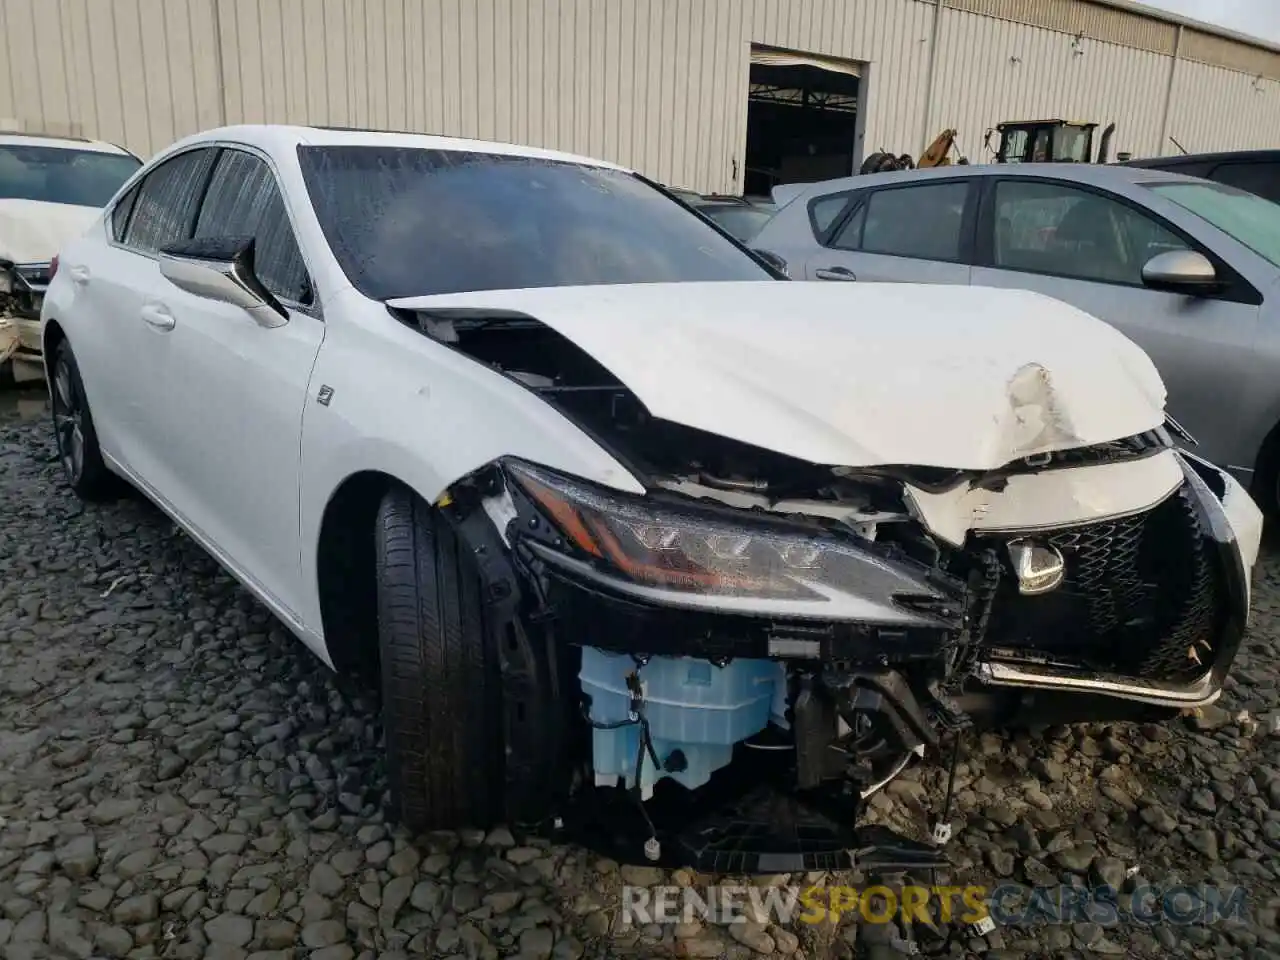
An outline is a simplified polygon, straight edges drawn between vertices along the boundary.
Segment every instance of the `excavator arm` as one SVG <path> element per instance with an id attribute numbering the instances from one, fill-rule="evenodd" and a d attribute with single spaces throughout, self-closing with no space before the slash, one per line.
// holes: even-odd
<path id="1" fill-rule="evenodd" d="M 926 168 L 951 165 L 950 153 L 955 146 L 958 130 L 948 129 L 941 132 L 916 161 L 908 153 L 896 156 L 886 151 L 874 152 L 864 161 L 859 172 L 865 174 L 916 168 Z M 963 157 L 958 161 L 963 164 L 968 162 Z"/>
<path id="2" fill-rule="evenodd" d="M 958 131 L 954 129 L 946 129 L 940 133 L 921 155 L 916 165 L 920 168 L 927 168 L 950 165 L 950 154 L 955 144 Z"/>

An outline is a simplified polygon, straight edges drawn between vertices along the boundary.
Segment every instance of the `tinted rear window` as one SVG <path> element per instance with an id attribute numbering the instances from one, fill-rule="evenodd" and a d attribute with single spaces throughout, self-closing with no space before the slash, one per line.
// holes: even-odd
<path id="1" fill-rule="evenodd" d="M 1254 161 L 1256 162 L 1233 162 L 1221 164 L 1214 169 L 1210 177 L 1213 180 L 1259 196 L 1274 202 L 1280 201 L 1280 162 Z"/>
<path id="2" fill-rule="evenodd" d="M 768 280 L 773 277 L 746 253 L 687 208 L 627 173 L 571 163 L 473 152 L 373 146 L 301 146 L 298 152 L 303 175 L 321 226 L 344 272 L 362 294 L 377 299 L 495 289 L 619 283 Z"/>

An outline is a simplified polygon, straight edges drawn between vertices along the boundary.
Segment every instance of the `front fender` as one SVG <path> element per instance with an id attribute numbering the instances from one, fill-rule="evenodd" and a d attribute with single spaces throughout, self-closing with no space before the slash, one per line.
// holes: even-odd
<path id="1" fill-rule="evenodd" d="M 430 503 L 457 480 L 502 457 L 517 456 L 624 492 L 643 493 L 645 488 L 624 466 L 551 406 L 518 383 L 397 321 L 385 308 L 351 291 L 324 308 L 329 326 L 313 370 L 302 425 L 299 517 L 302 561 L 310 584 L 300 612 L 307 627 L 321 634 L 321 618 L 315 564 L 322 521 L 329 501 L 348 477 L 371 470 L 397 479 Z"/>

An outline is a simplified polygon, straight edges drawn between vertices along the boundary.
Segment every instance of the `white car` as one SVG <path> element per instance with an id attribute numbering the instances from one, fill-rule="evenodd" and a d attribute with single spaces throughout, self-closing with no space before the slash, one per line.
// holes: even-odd
<path id="1" fill-rule="evenodd" d="M 1170 445 L 1161 380 L 1147 357 L 1120 333 L 1074 308 L 1030 292 L 907 285 L 789 283 L 729 236 L 633 171 L 540 149 L 426 136 L 249 125 L 190 136 L 152 159 L 59 259 L 43 308 L 43 333 L 58 445 L 71 487 L 86 499 L 106 494 L 115 475 L 142 489 L 338 672 L 370 667 L 380 678 L 395 814 L 414 828 L 560 823 L 628 861 L 687 862 L 704 869 L 776 872 L 847 864 L 849 850 L 932 856 L 907 844 L 851 837 L 859 801 L 955 729 L 1003 722 L 1028 705 L 1068 720 L 1172 714 L 1216 698 L 1241 640 L 1262 519 L 1236 480 Z M 778 817 L 777 794 L 809 819 Z"/>
<path id="2" fill-rule="evenodd" d="M 18 379 L 29 379 L 20 373 L 30 366 L 37 380 L 40 374 L 38 318 L 51 262 L 63 243 L 82 234 L 99 215 L 104 205 L 143 162 L 124 148 L 100 141 L 0 132 L 0 301 L 8 298 L 16 309 L 14 315 L 6 318 L 0 308 L 0 367 L 12 357 L 18 360 Z"/>

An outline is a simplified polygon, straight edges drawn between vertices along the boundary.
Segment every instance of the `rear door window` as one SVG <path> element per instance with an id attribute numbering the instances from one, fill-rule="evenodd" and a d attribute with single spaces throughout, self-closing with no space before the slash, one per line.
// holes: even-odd
<path id="1" fill-rule="evenodd" d="M 125 245 L 145 253 L 154 254 L 166 246 L 191 237 L 196 211 L 217 151 L 213 148 L 201 148 L 182 153 L 161 163 L 142 180 L 137 198 L 124 229 L 122 241 Z"/>
<path id="2" fill-rule="evenodd" d="M 960 262 L 969 180 L 956 180 L 881 189 L 873 192 L 863 205 L 841 226 L 831 243 L 835 248 L 861 252 L 947 262 Z"/>

